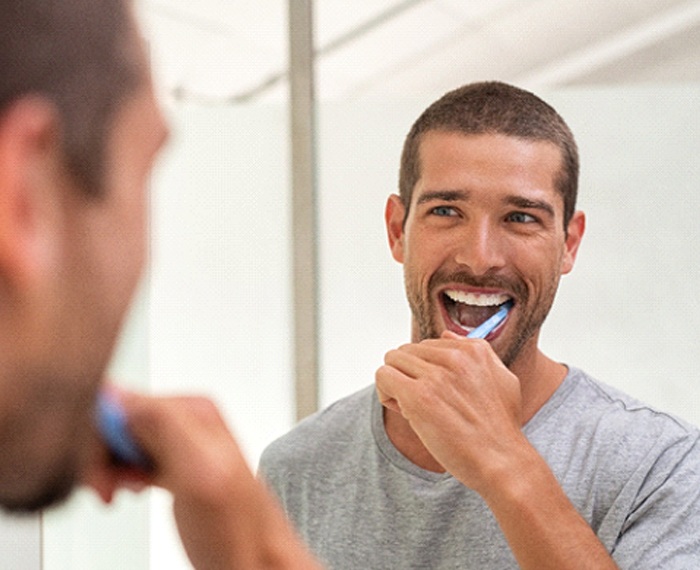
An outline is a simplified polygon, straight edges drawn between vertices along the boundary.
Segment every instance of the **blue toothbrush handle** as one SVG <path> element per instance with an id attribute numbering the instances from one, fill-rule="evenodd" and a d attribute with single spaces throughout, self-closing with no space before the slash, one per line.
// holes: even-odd
<path id="1" fill-rule="evenodd" d="M 119 464 L 134 467 L 147 471 L 152 470 L 153 463 L 134 440 L 128 430 L 125 411 L 117 399 L 106 393 L 101 393 L 98 397 L 96 404 L 97 425 L 98 429 L 114 459 Z"/>
<path id="2" fill-rule="evenodd" d="M 500 306 L 499 310 L 489 318 L 473 330 L 467 335 L 467 338 L 476 338 L 483 339 L 495 329 L 506 317 L 513 305 L 513 301 L 508 301 Z"/>

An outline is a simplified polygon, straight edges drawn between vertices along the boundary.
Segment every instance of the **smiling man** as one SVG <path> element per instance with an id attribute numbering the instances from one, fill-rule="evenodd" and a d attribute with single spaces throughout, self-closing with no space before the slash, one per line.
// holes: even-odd
<path id="1" fill-rule="evenodd" d="M 573 136 L 562 118 L 547 104 L 529 92 L 501 83 L 476 83 L 446 94 L 420 116 L 407 136 L 402 157 L 398 195 L 389 196 L 384 217 L 392 255 L 404 268 L 406 293 L 412 314 L 411 343 L 388 352 L 372 386 L 339 402 L 307 420 L 267 449 L 260 465 L 308 543 L 334 569 L 377 568 L 527 568 L 532 570 L 582 568 L 695 568 L 700 566 L 700 446 L 697 429 L 594 380 L 580 369 L 551 360 L 538 347 L 539 332 L 552 305 L 561 277 L 571 271 L 584 233 L 586 216 L 576 209 L 579 158 Z M 511 307 L 505 319 L 482 340 L 465 337 L 504 305 Z"/>

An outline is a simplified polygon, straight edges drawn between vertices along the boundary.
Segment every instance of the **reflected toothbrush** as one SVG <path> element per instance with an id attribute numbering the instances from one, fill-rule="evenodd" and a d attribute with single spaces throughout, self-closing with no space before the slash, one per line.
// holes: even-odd
<path id="1" fill-rule="evenodd" d="M 146 471 L 151 471 L 153 467 L 152 461 L 150 459 L 134 440 L 128 430 L 125 411 L 117 398 L 104 390 L 98 397 L 96 405 L 97 427 L 112 456 L 113 460 L 120 466 L 133 467 Z"/>
<path id="2" fill-rule="evenodd" d="M 513 306 L 513 300 L 509 300 L 501 305 L 498 311 L 470 332 L 467 336 L 467 338 L 475 338 L 482 339 L 489 335 L 497 326 L 501 324 L 506 317 L 509 311 Z"/>

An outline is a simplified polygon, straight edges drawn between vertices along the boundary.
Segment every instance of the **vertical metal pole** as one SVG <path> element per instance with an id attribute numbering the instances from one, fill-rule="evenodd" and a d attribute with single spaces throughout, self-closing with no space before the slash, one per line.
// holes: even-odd
<path id="1" fill-rule="evenodd" d="M 289 68 L 291 131 L 292 204 L 293 285 L 294 355 L 296 414 L 297 421 L 318 409 L 318 301 L 316 227 L 316 176 L 314 102 L 314 58 L 312 16 L 312 0 L 289 0 Z"/>

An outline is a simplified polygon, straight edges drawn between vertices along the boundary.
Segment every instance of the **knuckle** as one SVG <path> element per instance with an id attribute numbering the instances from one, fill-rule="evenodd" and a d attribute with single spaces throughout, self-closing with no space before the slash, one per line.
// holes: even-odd
<path id="1" fill-rule="evenodd" d="M 388 379 L 390 372 L 391 368 L 386 365 L 382 365 L 376 370 L 375 374 L 375 378 L 376 382 L 380 384 L 384 384 Z"/>
<path id="2" fill-rule="evenodd" d="M 444 355 L 444 362 L 448 369 L 456 369 L 461 367 L 464 360 L 464 356 L 462 350 L 456 350 L 452 349 L 446 351 Z M 439 370 L 438 375 L 441 377 L 445 375 L 446 371 Z"/>
<path id="3" fill-rule="evenodd" d="M 385 354 L 384 359 L 385 364 L 390 364 L 390 363 L 395 361 L 397 357 L 399 350 L 400 349 L 393 349 L 391 350 L 390 350 Z"/>
<path id="4" fill-rule="evenodd" d="M 190 405 L 193 412 L 203 417 L 219 416 L 219 412 L 218 408 L 212 400 L 203 396 L 194 396 L 189 399 Z"/>
<path id="5" fill-rule="evenodd" d="M 475 342 L 471 343 L 472 357 L 477 360 L 482 362 L 490 359 L 491 355 L 493 354 L 493 350 L 489 342 L 483 339 L 475 339 Z"/>

